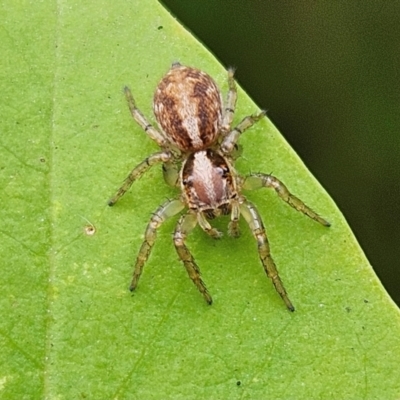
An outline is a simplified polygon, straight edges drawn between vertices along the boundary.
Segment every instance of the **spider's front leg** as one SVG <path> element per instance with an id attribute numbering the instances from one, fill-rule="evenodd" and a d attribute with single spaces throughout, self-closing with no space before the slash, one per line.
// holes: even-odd
<path id="1" fill-rule="evenodd" d="M 130 290 L 132 291 L 136 288 L 144 266 L 149 256 L 156 239 L 157 230 L 165 220 L 179 213 L 186 206 L 179 200 L 175 199 L 173 200 L 169 200 L 160 206 L 159 207 L 152 216 L 150 221 L 147 226 L 145 233 L 145 237 L 138 254 L 133 274 Z"/>
<path id="2" fill-rule="evenodd" d="M 134 181 L 138 179 L 146 172 L 155 164 L 160 163 L 166 163 L 170 162 L 173 158 L 173 154 L 167 151 L 163 151 L 152 154 L 134 168 L 127 177 L 124 181 L 123 185 L 119 188 L 117 192 L 108 202 L 108 206 L 113 206 L 126 192 L 130 188 Z"/>
<path id="3" fill-rule="evenodd" d="M 264 226 L 260 214 L 254 205 L 246 200 L 240 205 L 241 213 L 247 222 L 257 242 L 259 255 L 265 271 L 267 275 L 272 281 L 277 291 L 290 311 L 294 311 L 295 309 L 290 300 L 280 278 L 275 264 L 270 253 L 270 249 Z"/>
<path id="4" fill-rule="evenodd" d="M 181 217 L 179 220 L 174 233 L 174 244 L 179 257 L 184 264 L 189 276 L 200 292 L 208 304 L 212 305 L 212 298 L 207 289 L 201 277 L 200 270 L 193 257 L 185 244 L 186 237 L 194 228 L 198 222 L 196 214 L 189 212 Z"/>
<path id="5" fill-rule="evenodd" d="M 275 177 L 271 175 L 260 173 L 254 173 L 246 176 L 242 185 L 242 189 L 249 190 L 253 190 L 258 189 L 264 187 L 269 188 L 273 188 L 281 199 L 283 200 L 296 210 L 304 214 L 310 218 L 327 227 L 331 225 L 328 221 L 323 218 L 309 207 L 301 200 L 289 192 L 287 188 L 280 180 Z"/>

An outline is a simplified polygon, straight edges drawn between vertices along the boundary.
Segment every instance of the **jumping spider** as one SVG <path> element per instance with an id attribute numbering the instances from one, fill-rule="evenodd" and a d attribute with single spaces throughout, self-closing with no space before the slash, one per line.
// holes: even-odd
<path id="1" fill-rule="evenodd" d="M 209 220 L 222 215 L 230 214 L 228 233 L 235 238 L 239 236 L 239 219 L 241 214 L 248 224 L 257 242 L 260 259 L 265 271 L 289 310 L 294 311 L 270 253 L 269 244 L 261 217 L 256 207 L 242 195 L 242 190 L 252 190 L 264 187 L 273 188 L 281 199 L 297 210 L 328 228 L 330 224 L 288 191 L 284 184 L 271 174 L 255 173 L 244 176 L 239 175 L 234 167 L 234 163 L 239 154 L 237 142 L 241 134 L 265 116 L 265 110 L 246 117 L 235 127 L 231 127 L 235 110 L 237 95 L 233 69 L 228 70 L 228 90 L 225 109 L 220 91 L 213 79 L 206 73 L 197 69 L 174 63 L 168 73 L 162 78 L 155 91 L 153 103 L 153 109 L 160 131 L 151 125 L 137 107 L 129 88 L 125 87 L 125 93 L 132 117 L 158 145 L 162 150 L 149 156 L 132 170 L 116 194 L 109 200 L 108 205 L 112 206 L 122 197 L 132 184 L 155 164 L 162 163 L 165 181 L 172 186 L 180 188 L 181 193 L 173 199 L 165 202 L 154 212 L 146 229 L 144 239 L 137 257 L 130 289 L 135 290 L 145 264 L 155 243 L 157 230 L 165 220 L 179 213 L 186 208 L 189 209 L 179 218 L 173 237 L 175 248 L 190 277 L 209 305 L 212 299 L 200 275 L 200 269 L 185 244 L 187 236 L 198 224 L 209 235 L 214 238 L 220 238 L 222 234 L 210 225 Z"/>

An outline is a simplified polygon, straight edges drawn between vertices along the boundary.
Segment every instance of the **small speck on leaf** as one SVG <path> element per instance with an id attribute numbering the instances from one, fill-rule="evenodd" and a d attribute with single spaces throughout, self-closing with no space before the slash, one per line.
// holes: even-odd
<path id="1" fill-rule="evenodd" d="M 91 224 L 90 225 L 86 225 L 84 228 L 84 231 L 87 236 L 93 236 L 96 232 L 96 231 L 95 227 Z"/>

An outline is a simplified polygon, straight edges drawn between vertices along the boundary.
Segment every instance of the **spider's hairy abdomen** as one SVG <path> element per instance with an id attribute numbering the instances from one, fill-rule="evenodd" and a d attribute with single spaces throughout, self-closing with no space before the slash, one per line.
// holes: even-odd
<path id="1" fill-rule="evenodd" d="M 220 92 L 214 80 L 206 73 L 197 69 L 178 64 L 174 64 L 158 85 L 154 95 L 153 108 L 158 124 L 171 141 L 181 150 L 185 152 L 206 149 L 215 142 L 220 132 L 222 123 L 222 101 Z"/>

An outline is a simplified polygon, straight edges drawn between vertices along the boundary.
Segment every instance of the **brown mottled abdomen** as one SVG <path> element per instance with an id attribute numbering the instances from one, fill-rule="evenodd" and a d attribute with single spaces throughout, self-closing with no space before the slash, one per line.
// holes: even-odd
<path id="1" fill-rule="evenodd" d="M 153 109 L 160 127 L 172 142 L 182 151 L 197 151 L 207 148 L 214 143 L 220 132 L 222 121 L 222 101 L 220 92 L 212 77 L 199 70 L 174 63 L 170 70 L 163 78 L 158 85 L 154 95 Z"/>

